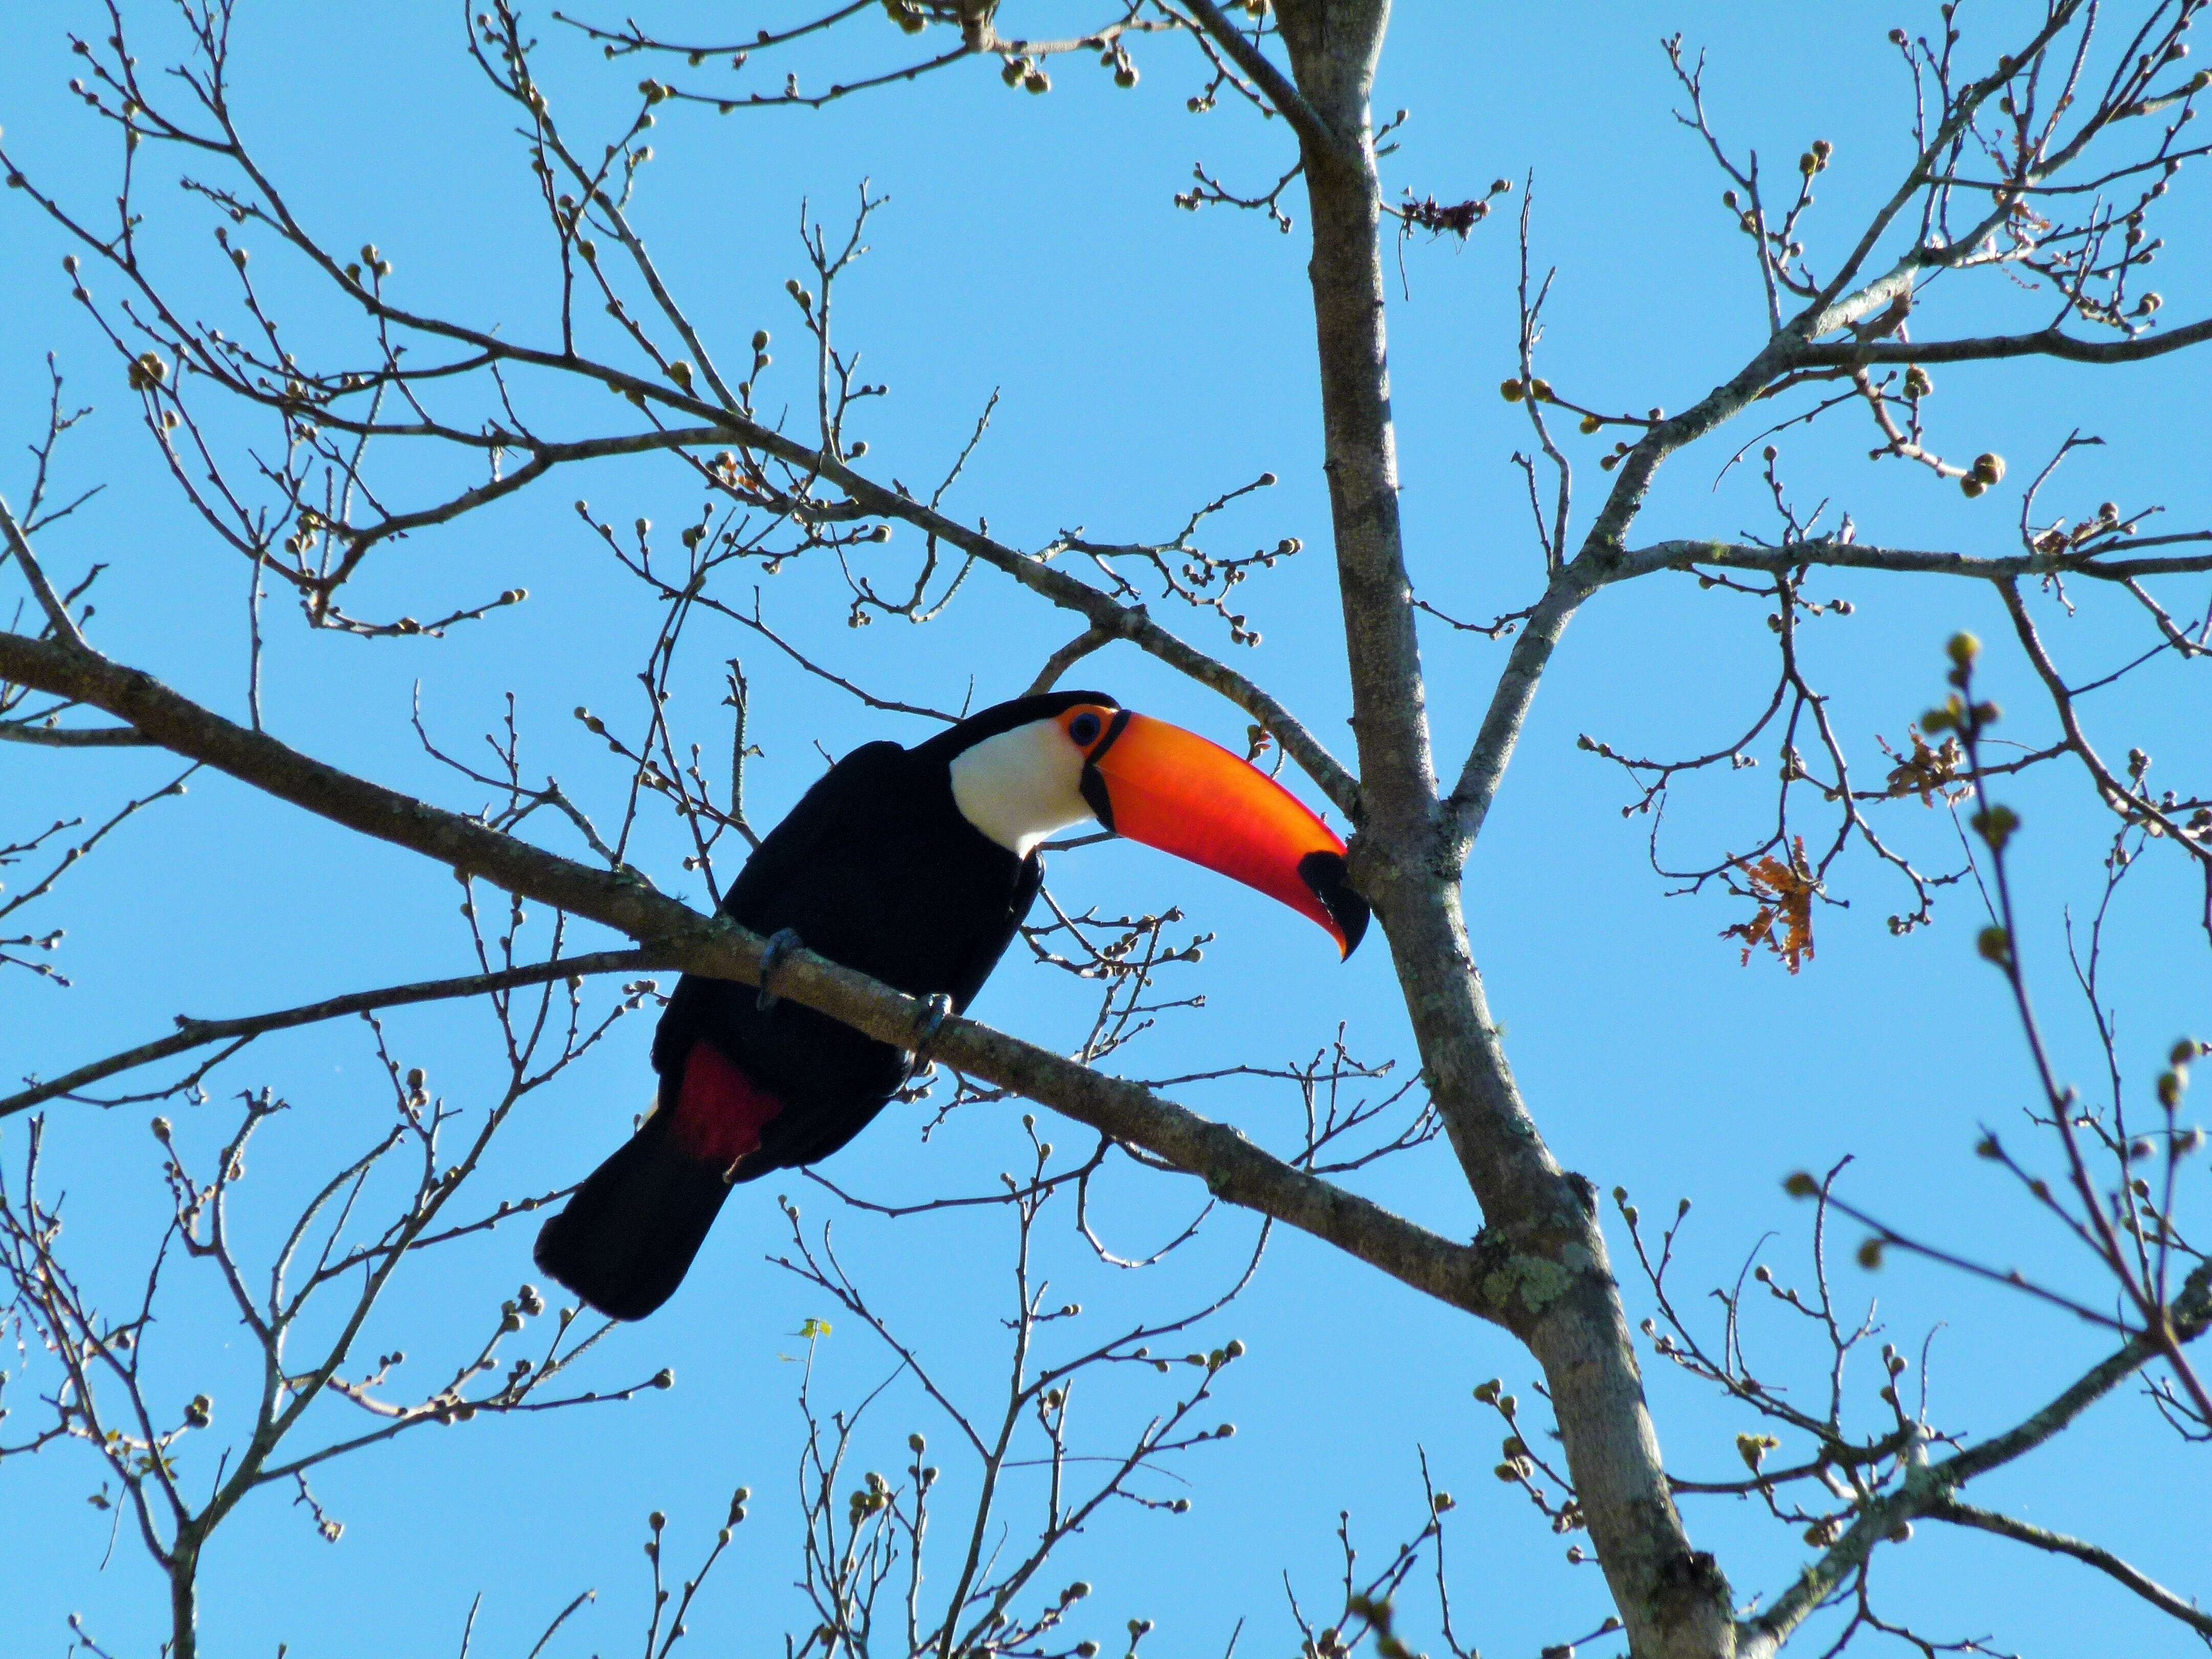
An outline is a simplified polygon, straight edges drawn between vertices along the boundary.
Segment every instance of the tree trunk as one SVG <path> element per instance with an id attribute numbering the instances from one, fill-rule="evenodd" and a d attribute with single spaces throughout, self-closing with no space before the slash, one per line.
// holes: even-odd
<path id="1" fill-rule="evenodd" d="M 1734 1650 L 1729 1587 L 1711 1556 L 1693 1551 L 1670 1493 L 1589 1182 L 1559 1169 L 1527 1112 L 1489 1013 L 1462 915 L 1457 839 L 1437 794 L 1410 585 L 1404 561 L 1388 370 L 1380 197 L 1367 102 L 1389 11 L 1386 0 L 1282 0 L 1278 9 L 1300 92 L 1334 144 L 1304 143 L 1313 242 L 1311 267 L 1330 495 L 1352 689 L 1363 808 L 1352 867 L 1386 931 L 1431 1091 L 1486 1223 L 1480 1239 L 1492 1291 L 1547 1375 L 1581 1508 L 1635 1653 L 1644 1659 L 1706 1659 Z"/>
<path id="2" fill-rule="evenodd" d="M 172 1613 L 172 1638 L 166 1659 L 197 1659 L 197 1574 L 198 1540 L 188 1536 L 179 1538 L 167 1561 Z"/>

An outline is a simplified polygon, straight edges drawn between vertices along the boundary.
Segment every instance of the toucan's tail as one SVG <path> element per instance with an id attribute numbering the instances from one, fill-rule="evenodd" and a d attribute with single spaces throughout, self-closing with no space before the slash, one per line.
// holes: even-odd
<path id="1" fill-rule="evenodd" d="M 666 1302 L 682 1282 L 748 1156 L 759 1149 L 762 1128 L 783 1111 L 783 1101 L 769 1093 L 706 1039 L 693 1042 L 675 1074 L 663 1077 L 660 1103 L 629 1141 L 586 1178 L 563 1210 L 544 1224 L 533 1252 L 539 1268 L 599 1310 L 619 1320 L 642 1319 Z"/>
<path id="2" fill-rule="evenodd" d="M 635 1134 L 587 1177 L 564 1208 L 544 1224 L 533 1256 L 539 1268 L 599 1311 L 619 1320 L 641 1320 L 662 1305 L 681 1284 L 730 1191 L 723 1165 L 700 1159 L 678 1145 L 671 1113 L 654 1112 Z"/>

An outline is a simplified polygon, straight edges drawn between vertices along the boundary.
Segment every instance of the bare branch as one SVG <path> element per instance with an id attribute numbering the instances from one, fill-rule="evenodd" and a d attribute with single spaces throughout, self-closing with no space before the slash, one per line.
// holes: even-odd
<path id="1" fill-rule="evenodd" d="M 1856 369 L 1875 365 L 1999 361 L 2030 356 L 2045 356 L 2072 362 L 2106 365 L 2146 361 L 2212 340 L 2212 317 L 2187 325 L 2129 339 L 2100 342 L 2082 340 L 2052 328 L 2026 334 L 1925 342 L 1875 341 L 1807 345 L 1791 355 L 1794 365 L 1804 368 Z"/>
<path id="2" fill-rule="evenodd" d="M 2070 1556 L 2098 1569 L 2158 1608 L 2203 1635 L 2212 1636 L 2212 1615 L 2169 1591 L 2113 1553 L 2091 1543 L 1952 1498 L 1924 1511 L 1932 1518 L 1988 1532 L 2051 1553 Z"/>
<path id="3" fill-rule="evenodd" d="M 343 995 L 314 1003 L 253 1016 L 206 1020 L 178 1016 L 178 1032 L 81 1066 L 0 1100 L 0 1118 L 58 1098 L 71 1097 L 89 1084 L 200 1047 L 234 1038 L 246 1038 L 375 1010 L 432 1001 L 465 999 L 500 991 L 590 975 L 673 967 L 673 961 L 650 950 L 596 952 L 519 968 L 438 981 L 421 981 Z"/>
<path id="4" fill-rule="evenodd" d="M 1321 156 L 1340 161 L 1352 154 L 1359 136 L 1336 133 L 1284 73 L 1261 50 L 1254 37 L 1246 35 L 1212 0 L 1178 0 L 1205 32 L 1254 82 L 1296 131 L 1304 147 Z"/>
<path id="5" fill-rule="evenodd" d="M 61 596 L 55 591 L 35 556 L 25 532 L 4 500 L 0 498 L 0 538 L 4 538 L 5 549 L 19 562 L 53 633 L 67 644 L 83 648 L 86 643 Z"/>
<path id="6" fill-rule="evenodd" d="M 1654 544 L 1624 555 L 1620 580 L 1660 570 L 1693 571 L 1701 566 L 1782 574 L 1808 565 L 1903 574 L 1938 574 L 1991 580 L 2058 575 L 2123 583 L 2149 575 L 2212 572 L 2212 551 L 2129 558 L 2111 556 L 2145 545 L 2186 542 L 2212 543 L 2212 531 L 2151 539 L 2121 538 L 2059 553 L 1988 556 L 1879 546 L 1832 535 L 1778 545 L 1676 539 Z"/>
<path id="7" fill-rule="evenodd" d="M 144 673 L 61 645 L 0 633 L 0 675 L 108 710 L 164 745 L 324 817 L 630 935 L 658 960 L 705 975 L 757 984 L 766 940 L 659 895 L 629 866 L 611 872 L 584 866 L 329 766 L 190 702 Z M 950 1018 L 931 1043 L 941 1061 L 1036 1099 L 1203 1179 L 1215 1194 L 1315 1234 L 1437 1297 L 1486 1318 L 1498 1317 L 1476 1253 L 1261 1152 L 1235 1129 L 1202 1118 L 1140 1086 L 1105 1077 L 1052 1053 L 963 1018 Z M 907 1048 L 930 1011 L 924 1003 L 801 950 L 778 965 L 777 991 L 884 1042 Z"/>

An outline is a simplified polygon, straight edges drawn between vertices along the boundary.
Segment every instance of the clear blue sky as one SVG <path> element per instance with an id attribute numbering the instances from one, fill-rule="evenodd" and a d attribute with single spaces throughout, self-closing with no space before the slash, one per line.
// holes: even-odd
<path id="1" fill-rule="evenodd" d="M 803 422 L 795 229 L 803 201 L 834 222 L 866 178 L 890 201 L 842 291 L 844 336 L 892 392 L 859 426 L 884 476 L 933 479 L 995 388 L 998 414 L 952 502 L 1032 546 L 1078 525 L 1103 538 L 1155 536 L 1266 468 L 1283 480 L 1217 521 L 1206 545 L 1237 553 L 1304 538 L 1308 552 L 1245 592 L 1265 646 L 1240 658 L 1346 753 L 1302 232 L 1283 237 L 1256 216 L 1176 210 L 1194 159 L 1241 186 L 1287 166 L 1287 134 L 1227 106 L 1202 118 L 1183 101 L 1203 82 L 1194 53 L 1175 41 L 1140 48 L 1143 81 L 1119 93 L 1086 58 L 1057 64 L 1044 98 L 1008 94 L 987 66 L 822 112 L 665 115 L 637 213 L 692 315 L 736 358 L 753 328 L 779 334 L 781 390 Z M 1850 1190 L 1961 1249 L 2099 1297 L 2093 1274 L 1970 1148 L 1983 1122 L 2027 1138 L 2018 1032 L 1972 948 L 1978 908 L 1946 896 L 1936 927 L 1898 939 L 1896 890 L 1855 854 L 1839 872 L 1816 961 L 1741 968 L 1718 896 L 1664 897 L 1618 771 L 1574 745 L 1586 732 L 1632 753 L 1690 754 L 1730 738 L 1765 697 L 1773 644 L 1756 603 L 1680 579 L 1603 596 L 1572 627 L 1468 878 L 1477 955 L 1532 1106 L 1562 1159 L 1657 1215 L 1697 1203 L 1677 1270 L 1688 1302 L 1755 1250 L 1801 1278 L 1807 1218 L 1778 1189 L 1787 1172 L 1856 1157 Z M 782 1224 L 761 1188 L 744 1190 L 679 1297 L 650 1323 L 618 1332 L 584 1376 L 608 1388 L 672 1364 L 678 1384 L 624 1407 L 422 1431 L 325 1472 L 342 1543 L 267 1492 L 222 1533 L 205 1570 L 209 1651 L 331 1658 L 451 1650 L 477 1594 L 478 1652 L 526 1652 L 546 1619 L 588 1585 L 564 1653 L 625 1649 L 641 1624 L 647 1512 L 671 1516 L 672 1561 L 688 1561 L 718 1525 L 731 1488 L 757 1494 L 739 1547 L 692 1623 L 702 1650 L 762 1650 L 807 1618 L 791 1590 L 797 1547 L 793 1332 L 825 1299 L 766 1262 Z M 1671 112 L 1662 34 L 1711 47 L 1712 107 L 1730 142 L 1786 161 L 1816 136 L 1837 146 L 1808 239 L 1816 258 L 1887 192 L 1906 155 L 1906 89 L 1882 35 L 1905 19 L 1814 6 L 1405 7 L 1390 43 L 1377 107 L 1413 111 L 1389 185 L 1448 201 L 1536 177 L 1535 258 L 1559 276 L 1543 369 L 1563 390 L 1610 408 L 1683 407 L 1754 350 L 1762 325 L 1720 180 Z M 1494 1374 L 1528 1397 L 1533 1364 L 1499 1334 L 1297 1237 L 1278 1237 L 1255 1289 L 1208 1329 L 1252 1356 L 1223 1380 L 1221 1415 L 1239 1426 L 1186 1466 L 1188 1515 L 1121 1512 L 1068 1547 L 1049 1580 L 1097 1586 L 1079 1636 L 1158 1620 L 1146 1650 L 1285 1650 L 1284 1574 L 1310 1605 L 1334 1572 L 1340 1509 L 1370 1559 L 1419 1524 L 1417 1454 L 1461 1499 L 1452 1537 L 1462 1635 L 1495 1656 L 1531 1652 L 1595 1627 L 1602 1586 L 1492 1477 L 1498 1436 L 1468 1396 Z M 168 1027 L 404 978 L 465 970 L 449 878 L 214 779 L 132 825 L 37 913 L 69 930 L 66 989 L 0 974 L 0 1072 L 49 1073 Z M 527 604 L 442 641 L 362 645 L 271 605 L 270 726 L 289 742 L 444 805 L 475 806 L 422 759 L 406 726 L 412 686 L 431 731 L 466 745 L 514 690 L 535 767 L 607 809 L 623 781 L 568 715 L 574 705 L 635 714 L 632 676 L 655 618 L 569 509 L 578 493 L 616 523 L 696 508 L 673 468 L 629 465 L 389 549 L 354 597 L 379 614 L 479 601 L 511 585 Z M 547 272 L 507 113 L 463 55 L 460 8 L 246 5 L 233 65 L 240 123 L 315 226 L 340 247 L 374 240 L 424 307 L 542 337 Z M 67 482 L 109 486 L 47 540 L 63 573 L 108 562 L 97 640 L 230 714 L 241 709 L 244 574 L 161 473 L 117 362 L 68 300 L 63 246 L 20 197 L 0 201 L 0 485 L 13 501 L 39 430 L 46 353 L 100 406 L 69 453 Z M 1936 437 L 2011 459 L 2012 482 L 1978 504 L 1895 462 L 1871 467 L 1850 417 L 1784 441 L 1800 498 L 1833 497 L 1868 539 L 1999 552 L 2010 544 L 2015 486 L 2074 428 L 2107 441 L 2069 469 L 2069 513 L 2107 498 L 2212 517 L 2204 413 L 2211 357 L 2097 374 L 2041 366 L 1940 371 Z M 1443 608 L 1493 615 L 1534 596 L 1539 564 L 1510 453 L 1526 426 L 1494 389 L 1513 366 L 1510 222 L 1503 215 L 1463 246 L 1416 241 L 1389 319 L 1406 514 L 1415 580 Z M 1411 1054 L 1383 951 L 1340 966 L 1306 925 L 1120 847 L 1063 860 L 1053 879 L 1078 904 L 1180 904 L 1219 937 L 1200 973 L 1209 1006 L 1166 1021 L 1130 1065 L 1151 1075 L 1309 1054 L 1344 1020 L 1368 1057 Z M 162 1609 L 128 1534 L 105 1566 L 98 1469 L 79 1449 L 0 1468 L 0 1599 L 11 1654 L 64 1651 L 80 1609 L 111 1650 L 147 1652 Z M 2183 1653 L 2186 1639 L 2093 1574 L 1977 1538 L 1927 1534 L 1884 1559 L 1885 1612 L 2002 1650 Z M 2199 1592 L 2207 1467 L 2124 1394 L 2074 1435 L 1988 1486 L 1989 1502 L 2118 1547 L 2160 1579 Z M 1879 1318 L 1917 1363 L 1933 1326 L 1933 1417 L 1976 1435 L 2031 1412 L 2102 1352 L 2101 1337 L 2030 1303 L 1894 1261 L 1877 1279 L 1843 1263 L 1845 1300 L 1880 1295 Z M 872 688 L 922 702 L 1015 694 L 1073 625 L 981 580 L 943 622 L 843 628 L 835 573 L 788 572 L 763 586 L 769 617 Z M 1007 1227 L 1002 1218 L 835 1221 L 845 1258 L 903 1331 L 987 1411 L 1003 1334 Z M 229 1123 L 227 1093 L 266 1083 L 295 1103 L 256 1152 L 246 1237 L 381 1130 L 374 1054 L 354 1026 L 269 1041 L 221 1074 L 179 1135 L 204 1158 Z M 1821 580 L 1855 602 L 1808 640 L 1863 775 L 1936 696 L 1944 638 L 1971 625 L 1995 641 L 1989 595 L 1934 580 Z M 680 705 L 702 741 L 720 742 L 720 659 L 741 653 L 766 754 L 753 774 L 756 811 L 775 817 L 833 754 L 879 735 L 913 738 L 736 633 L 696 640 Z M 65 1187 L 78 1268 L 120 1303 L 151 1242 L 157 1151 L 141 1109 L 51 1112 L 49 1181 Z M 2189 882 L 2154 860 L 2115 921 L 2123 1059 L 2139 1089 L 2185 1030 L 2212 1032 Z M 105 30 L 85 4 L 17 19 L 0 64 L 0 120 L 12 153 L 92 213 L 112 193 L 112 137 L 64 92 L 64 29 Z M 2069 1073 L 2099 1066 L 2060 954 L 2062 908 L 2094 901 L 2103 822 L 2070 775 L 2012 793 L 2028 828 L 2027 948 Z M 628 1024 L 529 1110 L 487 1174 L 500 1191 L 545 1190 L 598 1159 L 643 1106 L 648 1024 Z M 416 1271 L 365 1337 L 430 1376 L 532 1275 L 523 1229 L 505 1229 Z M 832 1167 L 849 1188 L 880 1200 L 981 1191 L 1018 1155 L 1014 1106 L 980 1109 L 923 1144 L 922 1114 L 893 1112 Z M 1218 1285 L 1252 1230 L 1228 1216 L 1186 1265 L 1132 1282 L 1091 1262 L 1064 1216 L 1048 1223 L 1044 1268 L 1102 1334 L 1136 1310 L 1179 1304 Z M 219 1429 L 241 1421 L 252 1382 L 246 1352 L 205 1283 L 182 1285 L 160 1334 L 158 1398 L 214 1397 Z M 159 760 L 0 749 L 0 838 L 161 780 Z M 2203 676 L 2159 672 L 2094 710 L 2108 750 L 2139 744 L 2179 785 L 2212 762 Z M 1715 483 L 1727 447 L 1677 460 L 1637 535 L 1731 534 L 1769 523 L 1747 468 Z M 470 1009 L 396 1016 L 394 1044 L 455 1104 L 479 1109 L 500 1069 L 488 1019 Z M 207 216 L 150 156 L 146 237 L 197 307 L 235 330 Z M 1689 1519 L 1744 1600 L 1790 1582 L 1806 1547 L 1745 1504 L 1697 1501 Z M 1657 1364 L 1647 1373 L 1668 1464 L 1712 1480 L 1751 1424 Z M 1666 834 L 1685 859 L 1749 835 L 1770 805 L 1771 744 L 1760 771 L 1686 787 Z M 638 73 L 547 22 L 541 72 L 573 128 L 625 108 Z M 1504 647 L 1436 634 L 1430 694 L 1443 763 L 1455 766 Z M 1242 718 L 1133 654 L 1097 658 L 1079 677 L 1234 742 Z M 1479 1224 L 1441 1146 L 1399 1160 L 1364 1184 L 1380 1198 L 1462 1237 Z M 1081 1008 L 1043 971 L 1009 960 L 980 1017 L 1041 1041 L 1073 1042 Z M 2185 177 L 2165 230 L 2167 315 L 2212 305 L 2212 223 Z M 1109 1236 L 1133 1251 L 1177 1229 L 1201 1196 L 1179 1180 L 1122 1180 L 1106 1208 Z M 2095 594 L 2053 635 L 2077 673 L 2144 641 L 2136 617 Z M 852 1322 L 818 1348 L 816 1386 L 833 1403 L 856 1401 L 892 1367 Z M 1190 1103 L 1284 1145 L 1297 1103 L 1279 1085 L 1213 1086 Z M 888 1468 L 912 1429 L 948 1432 L 909 1389 L 895 1387 L 873 1417 L 854 1472 Z M 1934 322 L 2019 325 L 2040 313 L 1999 279 L 1963 285 Z M 1820 1356 L 1768 1320 L 1751 1337 L 1770 1374 L 1817 1389 Z M 255 266 L 284 320 L 330 338 L 328 314 L 273 257 Z M 2017 654 L 1993 646 L 1990 676 L 2023 728 L 2047 729 Z M 651 823 L 636 857 L 665 886 L 697 895 L 668 825 Z M 1890 809 L 1904 843 L 1947 868 L 1951 832 L 1942 813 Z M 410 500 L 450 479 L 387 457 L 386 478 Z M 727 8 L 668 8 L 670 33 L 728 27 Z M 1144 1388 L 1103 1383 L 1109 1423 L 1148 1408 Z M 884 51 L 893 31 L 863 16 L 838 51 Z M 148 12 L 142 57 L 171 50 L 165 19 Z M 796 1177 L 810 1223 L 835 1200 Z"/>

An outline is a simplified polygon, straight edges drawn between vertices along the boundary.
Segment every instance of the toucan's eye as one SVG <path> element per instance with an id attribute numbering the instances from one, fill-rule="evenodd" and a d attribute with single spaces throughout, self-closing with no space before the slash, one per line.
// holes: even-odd
<path id="1" fill-rule="evenodd" d="M 1086 710 L 1077 714 L 1071 721 L 1067 728 L 1069 736 L 1077 744 L 1086 748 L 1098 738 L 1103 728 L 1101 718 L 1096 713 Z"/>

